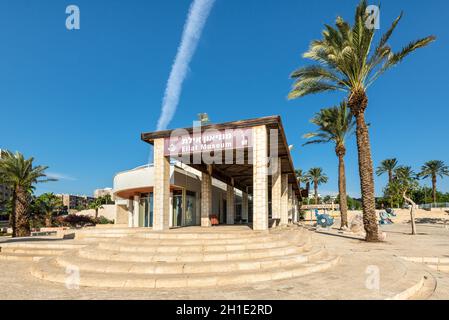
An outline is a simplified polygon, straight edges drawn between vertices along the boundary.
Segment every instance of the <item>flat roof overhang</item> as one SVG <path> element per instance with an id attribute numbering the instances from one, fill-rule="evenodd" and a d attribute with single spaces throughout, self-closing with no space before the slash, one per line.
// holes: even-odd
<path id="1" fill-rule="evenodd" d="M 288 175 L 288 183 L 292 184 L 294 193 L 301 199 L 301 192 L 296 177 L 292 159 L 288 145 L 285 133 L 280 116 L 269 116 L 254 119 L 234 121 L 225 123 L 205 125 L 201 126 L 201 132 L 208 130 L 245 129 L 257 126 L 265 125 L 267 130 L 274 129 L 278 129 L 278 137 L 277 142 L 278 154 L 281 164 L 281 172 Z M 245 160 L 245 164 L 236 164 L 236 153 L 234 149 L 234 164 L 223 164 L 213 164 L 211 167 L 206 164 L 192 164 L 193 161 L 186 164 L 202 172 L 210 174 L 214 178 L 231 185 L 243 191 L 252 193 L 253 175 L 253 168 L 252 164 L 247 164 L 248 151 L 246 148 L 244 154 Z M 175 129 L 151 132 L 141 134 L 141 139 L 146 142 L 153 145 L 155 139 L 169 138 Z M 188 128 L 181 128 L 191 134 L 195 131 L 192 126 Z M 269 176 L 269 185 L 271 188 L 271 176 Z M 270 139 L 270 134 L 267 138 Z"/>

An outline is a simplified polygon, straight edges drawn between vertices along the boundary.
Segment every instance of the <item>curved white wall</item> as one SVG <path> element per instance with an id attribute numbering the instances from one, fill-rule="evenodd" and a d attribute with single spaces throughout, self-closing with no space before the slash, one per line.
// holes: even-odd
<path id="1" fill-rule="evenodd" d="M 116 193 L 128 190 L 140 188 L 146 188 L 154 186 L 154 178 L 153 180 L 154 172 L 154 166 L 143 166 L 138 168 L 118 173 L 114 178 L 113 185 L 113 193 L 116 194 Z M 173 180 L 173 167 L 170 171 L 171 180 Z"/>

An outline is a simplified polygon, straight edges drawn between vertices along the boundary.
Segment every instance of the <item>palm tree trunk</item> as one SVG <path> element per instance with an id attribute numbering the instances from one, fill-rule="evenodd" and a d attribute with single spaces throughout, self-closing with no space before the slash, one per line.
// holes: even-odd
<path id="1" fill-rule="evenodd" d="M 433 202 L 435 203 L 437 202 L 436 193 L 436 175 L 433 175 L 432 178 L 432 190 Z"/>
<path id="2" fill-rule="evenodd" d="M 30 236 L 31 233 L 29 221 L 27 217 L 28 205 L 28 198 L 27 200 L 28 195 L 26 191 L 21 187 L 17 187 L 16 190 L 15 212 L 16 230 L 16 237 L 23 237 Z"/>
<path id="3" fill-rule="evenodd" d="M 403 198 L 404 198 L 406 202 L 410 203 L 411 207 L 410 212 L 411 219 L 412 235 L 416 235 L 416 231 L 415 216 L 415 208 L 417 207 L 415 202 L 410 198 L 406 196 L 406 191 L 404 191 L 403 194 Z"/>
<path id="4" fill-rule="evenodd" d="M 314 189 L 315 205 L 319 204 L 318 203 L 318 184 L 316 180 L 314 180 Z"/>
<path id="5" fill-rule="evenodd" d="M 378 226 L 375 209 L 375 199 L 374 186 L 373 167 L 368 128 L 366 124 L 364 114 L 368 101 L 367 97 L 364 91 L 354 91 L 349 99 L 349 106 L 356 119 L 356 133 L 358 153 L 359 172 L 362 198 L 363 218 L 364 227 L 366 234 L 366 241 L 379 241 Z"/>
<path id="6" fill-rule="evenodd" d="M 52 227 L 52 212 L 48 212 L 46 215 L 45 220 L 45 226 L 48 227 Z"/>
<path id="7" fill-rule="evenodd" d="M 17 198 L 16 194 L 16 190 L 15 187 L 12 193 L 12 206 L 9 221 L 9 223 L 12 229 L 12 237 L 16 237 L 16 214 L 15 210 L 16 204 L 16 198 Z"/>
<path id="8" fill-rule="evenodd" d="M 388 173 L 388 177 L 389 175 L 388 179 L 390 186 L 393 180 L 393 174 L 392 170 L 389 170 Z M 394 205 L 393 202 L 393 196 L 390 196 L 390 206 L 392 209 Z"/>
<path id="9" fill-rule="evenodd" d="M 340 228 L 342 229 L 348 226 L 347 209 L 348 211 L 347 202 L 346 183 L 345 170 L 344 155 L 340 154 L 338 155 L 339 163 L 339 175 L 338 179 L 339 179 L 338 183 L 339 189 L 339 198 L 341 217 L 341 224 Z"/>

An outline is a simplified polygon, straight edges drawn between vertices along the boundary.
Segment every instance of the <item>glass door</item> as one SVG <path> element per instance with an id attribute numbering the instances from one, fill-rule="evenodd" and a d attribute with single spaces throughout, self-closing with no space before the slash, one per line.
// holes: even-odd
<path id="1" fill-rule="evenodd" d="M 185 226 L 192 226 L 196 224 L 196 192 L 186 191 L 186 205 L 185 210 L 186 208 L 185 219 Z"/>
<path id="2" fill-rule="evenodd" d="M 141 194 L 139 205 L 139 226 L 142 227 L 152 227 L 153 225 L 153 193 L 147 193 L 145 194 Z"/>
<path id="3" fill-rule="evenodd" d="M 178 227 L 182 226 L 182 222 L 183 204 L 183 199 L 182 190 L 173 190 L 173 227 Z"/>

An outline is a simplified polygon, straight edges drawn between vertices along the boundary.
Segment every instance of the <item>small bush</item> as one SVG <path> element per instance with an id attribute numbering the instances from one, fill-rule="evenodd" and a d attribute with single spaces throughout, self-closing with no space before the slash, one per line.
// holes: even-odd
<path id="1" fill-rule="evenodd" d="M 91 226 L 96 224 L 95 219 L 89 216 L 85 215 L 80 215 L 70 214 L 66 216 L 60 216 L 56 218 L 56 224 L 59 226 L 68 226 L 74 228 L 83 227 L 91 225 Z"/>
<path id="2" fill-rule="evenodd" d="M 114 224 L 114 220 L 110 220 L 103 216 L 98 217 L 95 221 L 96 223 L 97 224 Z"/>

